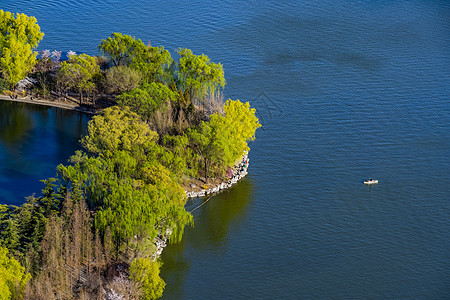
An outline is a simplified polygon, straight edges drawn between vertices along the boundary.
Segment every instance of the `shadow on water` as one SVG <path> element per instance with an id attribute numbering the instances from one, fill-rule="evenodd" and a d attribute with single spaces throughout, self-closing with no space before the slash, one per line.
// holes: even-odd
<path id="1" fill-rule="evenodd" d="M 0 140 L 5 147 L 13 147 L 16 142 L 26 135 L 27 131 L 31 130 L 35 126 L 33 120 L 29 111 L 23 108 L 23 104 L 21 103 L 6 102 L 2 101 L 0 104 Z"/>
<path id="2" fill-rule="evenodd" d="M 17 205 L 23 202 L 24 198 L 34 193 L 39 194 L 44 185 L 39 180 L 55 176 L 55 169 L 58 164 L 67 162 L 67 160 L 80 146 L 78 142 L 83 133 L 86 133 L 87 123 L 92 116 L 63 109 L 23 103 L 0 101 L 0 203 Z"/>
<path id="3" fill-rule="evenodd" d="M 192 260 L 201 257 L 205 259 L 214 259 L 214 254 L 226 252 L 228 238 L 232 229 L 237 227 L 245 218 L 248 207 L 251 202 L 251 197 L 253 189 L 253 184 L 250 178 L 246 178 L 230 189 L 222 192 L 212 198 L 204 205 L 193 212 L 195 224 L 193 228 L 186 228 L 182 241 L 180 243 L 171 245 L 164 249 L 162 257 L 163 265 L 161 272 L 161 276 L 167 284 L 166 290 L 164 294 L 164 299 L 181 298 L 184 294 L 184 290 L 185 278 L 189 275 Z M 186 206 L 186 210 L 190 211 L 202 204 L 205 199 L 189 200 Z"/>

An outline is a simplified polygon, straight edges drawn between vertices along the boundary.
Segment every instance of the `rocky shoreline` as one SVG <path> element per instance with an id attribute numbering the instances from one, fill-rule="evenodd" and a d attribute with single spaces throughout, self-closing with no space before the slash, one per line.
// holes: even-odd
<path id="1" fill-rule="evenodd" d="M 232 175 L 227 182 L 223 182 L 211 188 L 198 191 L 185 191 L 187 198 L 196 198 L 208 196 L 229 188 L 231 187 L 248 174 L 249 160 L 248 153 L 245 153 L 239 163 L 235 165 L 232 171 Z M 98 112 L 96 111 L 89 110 L 72 103 L 64 103 L 52 101 L 49 101 L 27 97 L 14 98 L 6 95 L 0 95 L 0 100 L 34 104 L 61 108 L 91 114 L 95 114 Z M 172 232 L 169 229 L 165 235 L 159 234 L 155 239 L 154 244 L 156 248 L 152 258 L 157 259 L 161 254 L 163 250 L 168 244 L 168 238 Z"/>
<path id="2" fill-rule="evenodd" d="M 234 167 L 233 174 L 227 182 L 223 182 L 219 184 L 214 187 L 207 189 L 203 189 L 199 191 L 185 191 L 187 198 L 193 198 L 204 197 L 208 195 L 214 194 L 222 190 L 227 189 L 231 187 L 248 174 L 248 170 L 249 162 L 248 153 L 243 155 L 243 156 L 241 161 Z"/>
<path id="3" fill-rule="evenodd" d="M 167 240 L 172 233 L 172 229 L 168 229 L 164 235 L 160 233 L 161 234 L 158 234 L 154 241 L 155 249 L 154 253 L 152 255 L 153 260 L 155 260 L 161 256 L 163 249 L 167 246 L 168 242 Z"/>
<path id="4" fill-rule="evenodd" d="M 220 191 L 231 187 L 248 174 L 249 160 L 247 152 L 243 156 L 241 161 L 236 165 L 235 164 L 233 175 L 227 182 L 223 182 L 216 186 L 208 189 L 204 189 L 196 192 L 185 191 L 187 198 L 196 198 L 214 194 Z M 165 235 L 160 234 L 155 238 L 154 243 L 156 248 L 154 253 L 151 257 L 155 260 L 161 256 L 163 249 L 167 246 L 168 242 L 167 240 L 171 233 L 171 230 L 167 230 Z"/>

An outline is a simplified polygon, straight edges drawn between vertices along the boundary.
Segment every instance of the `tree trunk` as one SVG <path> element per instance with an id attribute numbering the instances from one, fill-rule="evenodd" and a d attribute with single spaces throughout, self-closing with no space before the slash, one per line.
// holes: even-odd
<path id="1" fill-rule="evenodd" d="M 207 170 L 207 160 L 205 157 L 204 170 L 205 181 L 206 185 L 208 183 Z"/>

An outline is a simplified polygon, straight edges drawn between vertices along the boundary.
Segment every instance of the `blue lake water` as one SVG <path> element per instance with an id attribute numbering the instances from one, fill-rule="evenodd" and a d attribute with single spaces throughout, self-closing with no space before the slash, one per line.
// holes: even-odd
<path id="1" fill-rule="evenodd" d="M 168 299 L 301 299 L 306 298 L 371 299 L 444 299 L 450 295 L 450 89 L 450 2 L 446 1 L 192 1 L 70 1 L 2 0 L 1 9 L 35 15 L 46 35 L 39 49 L 85 52 L 96 56 L 98 43 L 113 32 L 123 32 L 173 51 L 179 47 L 191 48 L 196 54 L 205 53 L 214 61 L 223 63 L 227 80 L 225 97 L 252 102 L 263 125 L 250 147 L 250 175 L 234 188 L 217 196 L 194 212 L 196 227 L 187 230 L 182 242 L 164 249 L 162 275 L 167 284 L 164 297 Z M 381 183 L 371 188 L 360 182 L 369 177 L 379 179 Z M 59 157 L 69 157 L 77 145 L 73 146 Z M 11 184 L 10 194 L 16 193 L 17 186 Z M 190 210 L 198 204 L 197 200 L 186 207 Z M 33 163 L 49 161 L 32 159 Z"/>
<path id="2" fill-rule="evenodd" d="M 75 150 L 81 148 L 78 142 L 81 135 L 87 133 L 87 123 L 91 117 L 81 113 L 55 108 L 0 100 L 0 203 L 19 205 L 24 202 L 26 197 L 35 194 L 39 196 L 44 185 L 40 180 L 56 176 L 56 166 L 61 163 L 66 163 L 70 156 Z"/>

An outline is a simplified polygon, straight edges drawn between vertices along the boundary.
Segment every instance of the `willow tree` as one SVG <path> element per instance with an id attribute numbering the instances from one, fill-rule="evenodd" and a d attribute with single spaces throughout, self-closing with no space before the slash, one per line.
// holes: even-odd
<path id="1" fill-rule="evenodd" d="M 130 53 L 136 41 L 134 37 L 120 33 L 112 33 L 110 37 L 101 41 L 99 48 L 102 52 L 110 58 L 113 65 L 117 67 L 117 66 L 126 65 L 127 58 L 129 58 Z"/>
<path id="2" fill-rule="evenodd" d="M 238 100 L 228 100 L 224 106 L 224 115 L 217 113 L 213 114 L 208 122 L 203 122 L 196 128 L 192 128 L 188 133 L 189 138 L 192 149 L 196 152 L 202 163 L 206 181 L 212 172 L 220 175 L 224 172 L 226 167 L 231 166 L 239 159 L 241 158 L 245 151 L 249 151 L 248 142 L 255 139 L 255 130 L 261 126 L 255 114 L 255 109 L 251 108 L 249 103 L 243 103 Z"/>
<path id="3" fill-rule="evenodd" d="M 142 74 L 138 71 L 131 68 L 127 66 L 119 66 L 117 67 L 113 67 L 107 70 L 105 78 L 106 80 L 106 91 L 109 93 L 113 93 L 119 95 L 125 92 L 128 92 L 135 88 L 138 88 L 141 84 L 143 79 Z"/>
<path id="4" fill-rule="evenodd" d="M 130 274 L 130 279 L 139 283 L 144 293 L 142 299 L 149 300 L 158 298 L 162 296 L 164 290 L 165 284 L 161 277 L 159 276 L 160 270 L 160 263 L 147 258 L 138 258 L 133 260 L 130 266 L 129 272 Z"/>
<path id="5" fill-rule="evenodd" d="M 209 57 L 203 54 L 201 55 L 194 55 L 190 49 L 181 48 L 176 51 L 181 56 L 176 64 L 176 69 L 175 73 L 178 86 L 184 94 L 185 99 L 187 98 L 188 102 L 192 102 L 195 100 L 205 105 L 205 97 L 209 95 L 212 97 L 225 85 L 224 71 L 221 63 L 216 64 L 216 63 L 210 61 Z"/>
<path id="6" fill-rule="evenodd" d="M 0 248 L 0 299 L 22 299 L 25 286 L 31 277 L 29 273 L 25 274 L 25 268 L 21 266 L 19 262 L 13 258 L 10 258 L 8 254 L 8 249 L 1 247 Z"/>
<path id="7" fill-rule="evenodd" d="M 80 106 L 83 102 L 83 92 L 92 92 L 95 88 L 95 83 L 94 81 L 97 75 L 100 74 L 100 68 L 97 63 L 94 57 L 92 57 L 86 54 L 82 54 L 78 55 L 71 55 L 68 61 L 61 63 L 61 67 L 58 73 L 58 78 L 65 86 L 69 88 L 73 88 L 77 89 L 80 95 Z"/>
<path id="8" fill-rule="evenodd" d="M 129 106 L 131 110 L 139 114 L 145 121 L 149 121 L 152 115 L 156 110 L 160 108 L 162 104 L 167 103 L 170 101 L 176 103 L 179 97 L 179 95 L 166 86 L 160 83 L 151 82 L 153 83 L 143 85 L 141 88 L 136 88 L 132 90 L 117 97 L 117 103 L 121 106 Z"/>
<path id="9" fill-rule="evenodd" d="M 112 107 L 104 110 L 102 115 L 95 116 L 89 123 L 89 134 L 82 140 L 82 144 L 89 153 L 84 155 L 79 152 L 72 158 L 73 166 L 58 166 L 59 173 L 68 186 L 80 186 L 91 208 L 96 208 L 95 226 L 101 233 L 106 234 L 106 229 L 110 228 L 116 254 L 129 248 L 138 248 L 144 245 L 151 245 L 158 232 L 164 232 L 171 227 L 173 233 L 171 239 L 177 241 L 181 236 L 185 226 L 192 223 L 192 216 L 183 208 L 187 199 L 184 191 L 178 184 L 174 175 L 157 160 L 158 156 L 161 152 L 160 146 L 156 143 L 158 136 L 136 113 L 130 111 L 128 107 Z"/>
<path id="10" fill-rule="evenodd" d="M 82 146 L 91 153 L 109 157 L 122 150 L 131 151 L 145 146 L 156 141 L 158 137 L 157 133 L 151 130 L 147 124 L 143 122 L 140 116 L 133 112 L 127 107 L 121 108 L 117 106 L 113 106 L 104 110 L 101 115 L 97 115 L 89 122 L 88 127 L 89 134 L 82 139 Z"/>
<path id="11" fill-rule="evenodd" d="M 153 47 L 149 45 L 144 45 L 139 39 L 135 45 L 131 54 L 131 62 L 130 67 L 140 71 L 144 76 L 144 83 L 157 82 L 170 82 L 172 79 L 169 69 L 173 62 L 173 60 L 169 51 L 164 49 L 162 46 L 158 47 Z"/>
<path id="12" fill-rule="evenodd" d="M 173 61 L 169 51 L 165 50 L 164 47 L 153 47 L 150 45 L 145 45 L 141 40 L 126 34 L 118 33 L 116 32 L 106 39 L 102 40 L 99 46 L 100 51 L 101 51 L 110 58 L 113 65 L 116 66 L 128 66 L 138 71 L 143 75 L 144 83 L 157 82 L 168 82 L 172 79 L 168 71 Z"/>
<path id="13" fill-rule="evenodd" d="M 249 102 L 243 103 L 238 100 L 234 100 L 228 99 L 224 106 L 224 116 L 217 113 L 212 115 L 210 120 L 211 126 L 217 128 L 218 134 L 220 137 L 221 148 L 224 149 L 224 155 L 223 159 L 226 165 L 228 166 L 234 163 L 240 158 L 241 158 L 244 152 L 250 150 L 247 142 L 255 140 L 255 132 L 261 125 L 255 114 L 256 110 L 250 107 Z"/>
<path id="14" fill-rule="evenodd" d="M 188 131 L 188 135 L 190 143 L 190 146 L 197 155 L 198 159 L 202 162 L 199 163 L 202 167 L 203 172 L 206 184 L 208 182 L 208 178 L 211 177 L 211 171 L 214 173 L 215 170 L 211 170 L 211 167 L 216 166 L 223 165 L 219 162 L 224 155 L 223 150 L 226 148 L 220 147 L 220 141 L 221 137 L 218 133 L 219 128 L 216 126 L 212 126 L 211 122 L 203 122 L 196 128 L 192 128 Z"/>
<path id="15" fill-rule="evenodd" d="M 0 67 L 5 78 L 11 85 L 15 85 L 19 81 L 24 78 L 33 68 L 36 63 L 37 52 L 34 51 L 45 34 L 42 33 L 35 17 L 30 17 L 24 14 L 14 14 L 0 10 Z"/>

